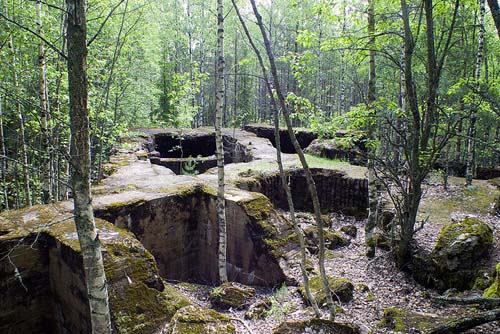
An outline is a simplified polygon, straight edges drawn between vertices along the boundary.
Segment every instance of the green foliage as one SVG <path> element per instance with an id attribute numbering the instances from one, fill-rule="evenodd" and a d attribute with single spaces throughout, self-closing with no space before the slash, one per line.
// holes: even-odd
<path id="1" fill-rule="evenodd" d="M 184 175 L 196 175 L 199 173 L 197 169 L 197 164 L 198 166 L 199 162 L 197 159 L 190 156 L 189 155 L 189 160 L 185 162 L 182 163 L 181 168 L 181 174 Z M 196 157 L 199 159 L 200 157 L 201 156 Z"/>
<path id="2" fill-rule="evenodd" d="M 266 311 L 266 316 L 273 316 L 281 321 L 288 314 L 294 311 L 294 307 L 291 301 L 291 296 L 287 287 L 284 283 L 274 294 L 274 295 L 269 298 L 271 305 L 270 309 Z"/>

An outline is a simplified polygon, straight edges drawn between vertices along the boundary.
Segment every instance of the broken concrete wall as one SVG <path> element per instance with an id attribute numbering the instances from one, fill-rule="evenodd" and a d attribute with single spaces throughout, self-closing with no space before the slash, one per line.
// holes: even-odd
<path id="1" fill-rule="evenodd" d="M 164 278 L 183 281 L 194 281 L 214 284 L 218 281 L 218 231 L 215 190 L 202 186 L 193 185 L 191 189 L 184 189 L 180 192 L 122 210 L 109 209 L 96 212 L 96 214 L 121 227 L 129 229 L 154 256 L 157 262 L 160 273 Z M 283 282 L 285 278 L 276 258 L 272 255 L 271 248 L 264 240 L 273 238 L 272 221 L 277 215 L 268 199 L 259 194 L 254 194 L 242 201 L 232 200 L 230 196 L 226 199 L 226 208 L 228 243 L 228 278 L 241 283 L 272 286 Z M 249 215 L 248 205 L 254 210 Z"/>
<path id="2" fill-rule="evenodd" d="M 347 177 L 344 173 L 332 170 L 324 169 L 311 169 L 316 186 L 320 203 L 323 213 L 332 212 L 340 212 L 359 217 L 363 217 L 367 215 L 368 195 L 368 185 L 366 179 L 355 179 Z M 278 173 L 266 174 L 249 182 L 241 182 L 237 184 L 242 189 L 261 193 L 268 197 L 274 205 L 288 211 L 288 206 L 286 196 L 282 186 L 281 179 Z M 301 211 L 313 211 L 312 202 L 304 172 L 301 170 L 291 170 L 286 172 L 287 178 L 291 188 L 295 209 Z"/>

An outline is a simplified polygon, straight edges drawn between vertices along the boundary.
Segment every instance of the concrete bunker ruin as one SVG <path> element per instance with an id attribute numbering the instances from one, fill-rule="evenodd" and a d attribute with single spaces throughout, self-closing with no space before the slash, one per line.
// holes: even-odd
<path id="1" fill-rule="evenodd" d="M 217 166 L 216 153 L 216 141 L 214 133 L 192 131 L 188 133 L 183 134 L 171 132 L 160 133 L 153 136 L 153 141 L 150 146 L 149 158 L 151 163 L 163 166 L 170 169 L 177 175 L 192 175 L 201 174 L 205 172 L 209 169 Z M 248 162 L 253 159 L 246 151 L 245 147 L 239 143 L 232 136 L 223 135 L 224 159 L 225 164 L 244 162 Z"/>
<path id="2" fill-rule="evenodd" d="M 155 257 L 161 276 L 169 280 L 194 282 L 208 284 L 218 284 L 218 231 L 215 190 L 199 185 L 188 187 L 168 196 L 144 202 L 96 211 L 97 216 L 132 232 L 144 246 Z M 228 276 L 229 280 L 251 285 L 274 286 L 282 283 L 286 278 L 272 252 L 272 247 L 265 241 L 274 239 L 276 231 L 272 222 L 283 219 L 274 209 L 267 198 L 259 194 L 241 197 L 229 195 L 226 201 L 226 211 L 228 244 L 227 248 Z"/>
<path id="3" fill-rule="evenodd" d="M 276 142 L 274 132 L 274 128 L 270 126 L 258 125 L 248 125 L 244 127 L 245 131 L 254 133 L 257 137 L 264 138 L 268 139 L 276 149 Z M 309 131 L 303 130 L 299 130 L 295 132 L 297 140 L 301 148 L 304 149 L 310 145 L 313 141 L 318 138 L 317 134 Z M 280 129 L 279 136 L 280 134 L 280 142 L 281 152 L 286 153 L 295 154 L 296 152 L 291 141 L 287 129 Z"/>
<path id="4" fill-rule="evenodd" d="M 359 218 L 363 218 L 367 216 L 368 199 L 368 183 L 366 179 L 356 179 L 348 177 L 343 173 L 335 170 L 316 168 L 312 168 L 311 172 L 316 185 L 320 204 L 323 213 L 339 212 Z M 289 211 L 286 195 L 283 189 L 281 179 L 279 173 L 270 173 L 255 178 L 250 181 L 242 181 L 237 184 L 240 189 L 262 193 L 272 202 L 275 207 Z M 311 196 L 308 190 L 306 178 L 302 169 L 294 169 L 286 172 L 286 176 L 291 189 L 295 210 L 313 212 L 313 208 Z"/>

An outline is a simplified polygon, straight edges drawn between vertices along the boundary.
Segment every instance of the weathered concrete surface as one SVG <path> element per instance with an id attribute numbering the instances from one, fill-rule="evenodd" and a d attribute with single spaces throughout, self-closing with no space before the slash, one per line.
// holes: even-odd
<path id="1" fill-rule="evenodd" d="M 71 212 L 63 205 L 48 205 L 4 213 L 0 217 L 0 333 L 91 333 L 90 316 L 80 248 Z M 182 294 L 164 283 L 159 274 L 154 258 L 137 240 L 132 234 L 118 228 L 107 222 L 97 219 L 96 223 L 103 248 L 103 255 L 108 285 L 113 324 L 117 333 L 140 333 L 151 332 L 163 323 L 170 320 L 178 309 L 190 304 Z M 142 327 L 137 328 L 139 320 Z"/>
<path id="2" fill-rule="evenodd" d="M 269 125 L 261 124 L 249 124 L 244 127 L 244 130 L 253 133 L 259 137 L 268 139 L 274 147 L 276 147 L 276 143 L 274 131 L 274 127 Z M 299 144 L 302 149 L 308 147 L 314 140 L 318 138 L 317 134 L 311 131 L 304 129 L 296 129 L 295 132 L 296 137 Z M 280 135 L 281 151 L 284 153 L 296 153 L 296 152 L 293 146 L 286 128 L 281 128 L 279 134 Z"/>
<path id="3" fill-rule="evenodd" d="M 114 324 L 119 332 L 151 333 L 158 323 L 170 319 L 179 307 L 187 305 L 187 300 L 162 281 L 160 277 L 209 282 L 217 282 L 216 248 L 217 230 L 215 210 L 215 199 L 217 180 L 215 168 L 201 175 L 177 175 L 167 168 L 153 164 L 147 159 L 149 153 L 155 150 L 153 136 L 166 130 L 147 130 L 144 135 L 126 139 L 114 152 L 104 170 L 105 180 L 93 189 L 96 216 L 112 222 L 114 226 L 102 220 L 97 220 L 105 250 L 104 258 L 110 286 L 110 298 Z M 72 222 L 72 202 L 56 204 L 0 214 L 0 315 L 0 333 L 36 332 L 87 333 L 89 329 L 89 315 L 78 245 Z M 272 285 L 280 283 L 287 279 L 280 264 L 283 244 L 278 241 L 282 231 L 290 229 L 289 223 L 275 209 L 267 197 L 256 192 L 245 191 L 237 187 L 251 170 L 276 171 L 276 150 L 268 140 L 240 130 L 224 130 L 224 136 L 234 136 L 233 145 L 239 149 L 241 162 L 233 156 L 233 163 L 226 167 L 226 195 L 228 234 L 228 269 L 230 279 L 247 284 Z M 284 154 L 283 159 L 287 168 L 297 164 L 296 155 Z M 149 302 L 154 299 L 162 302 Z"/>

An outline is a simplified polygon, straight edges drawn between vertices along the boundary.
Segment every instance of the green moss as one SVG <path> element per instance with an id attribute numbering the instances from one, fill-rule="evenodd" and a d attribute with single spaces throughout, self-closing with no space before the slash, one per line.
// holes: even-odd
<path id="1" fill-rule="evenodd" d="M 391 329 L 396 332 L 407 333 L 417 330 L 419 332 L 426 332 L 442 323 L 443 323 L 447 320 L 430 314 L 417 313 L 396 308 L 388 308 L 384 310 L 382 319 L 378 326 L 381 327 L 385 327 Z"/>
<path id="2" fill-rule="evenodd" d="M 117 328 L 120 333 L 129 334 L 151 332 L 165 322 L 170 320 L 180 308 L 190 305 L 190 302 L 177 291 L 169 286 L 165 286 L 165 290 L 161 292 L 155 289 L 150 288 L 141 282 L 134 282 L 123 287 L 115 287 L 112 285 L 110 289 L 110 303 L 112 312 L 113 320 Z"/>
<path id="3" fill-rule="evenodd" d="M 147 201 L 147 200 L 143 198 L 132 198 L 132 199 L 124 201 L 118 201 L 107 204 L 106 203 L 106 208 L 108 209 L 125 208 L 130 207 L 128 208 L 138 207 L 148 202 Z"/>
<path id="4" fill-rule="evenodd" d="M 483 296 L 483 297 L 488 298 L 500 298 L 500 261 L 495 268 L 496 273 L 496 277 L 494 282 L 484 291 Z"/>
<path id="5" fill-rule="evenodd" d="M 235 333 L 235 327 L 230 323 L 230 319 L 224 315 L 213 310 L 199 307 L 200 306 L 188 306 L 179 310 L 172 319 L 170 323 L 171 331 L 172 334 L 190 334 L 211 333 L 228 334 Z"/>
<path id="6" fill-rule="evenodd" d="M 484 291 L 483 296 L 483 297 L 488 298 L 500 298 L 500 285 L 498 280 L 494 280 L 496 281 L 488 288 Z"/>
<path id="7" fill-rule="evenodd" d="M 457 211 L 485 215 L 489 213 L 491 205 L 499 194 L 500 188 L 496 188 L 492 186 L 485 181 L 473 180 L 475 187 L 471 189 L 464 188 L 465 181 L 463 178 L 451 177 L 449 179 L 450 184 L 462 190 L 449 194 L 445 198 L 440 197 L 438 198 L 431 196 L 424 198 L 421 203 L 419 211 L 419 219 L 425 219 L 429 216 L 429 221 L 445 224 L 449 222 L 451 214 Z"/>
<path id="8" fill-rule="evenodd" d="M 354 286 L 350 280 L 344 278 L 332 277 L 329 276 L 328 279 L 334 300 L 337 298 L 340 302 L 348 302 L 352 299 L 353 295 Z M 324 289 L 322 280 L 320 276 L 314 276 L 309 280 L 311 292 L 317 302 L 319 306 L 326 305 L 326 294 Z M 307 301 L 307 297 L 305 291 L 304 285 L 299 286 L 299 291 L 303 298 L 303 299 Z"/>
<path id="9" fill-rule="evenodd" d="M 493 234 L 491 228 L 486 224 L 480 220 L 476 218 L 472 217 L 465 217 L 461 222 L 457 223 L 450 223 L 443 228 L 440 233 L 436 244 L 435 251 L 438 251 L 449 245 L 459 238 L 463 235 L 474 235 L 479 237 L 481 244 L 491 245 L 493 241 Z"/>

